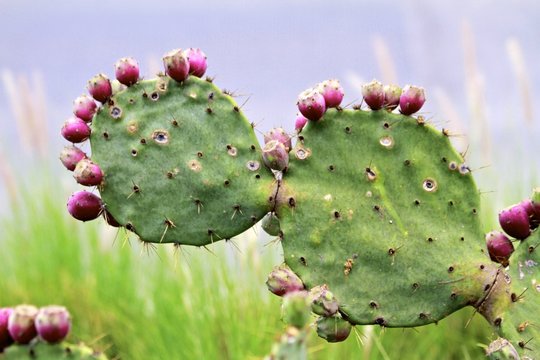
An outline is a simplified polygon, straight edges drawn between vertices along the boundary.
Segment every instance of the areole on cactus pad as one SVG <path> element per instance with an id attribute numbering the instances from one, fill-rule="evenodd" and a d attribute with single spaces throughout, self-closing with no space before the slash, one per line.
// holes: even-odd
<path id="1" fill-rule="evenodd" d="M 447 132 L 434 129 L 420 116 L 412 117 L 426 102 L 422 87 L 386 85 L 373 81 L 364 88 L 364 100 L 370 109 L 355 104 L 352 109 L 342 109 L 343 89 L 337 80 L 329 80 L 301 93 L 296 101 L 300 113 L 296 119 L 297 142 L 293 147 L 289 135 L 279 127 L 265 135 L 266 146 L 262 151 L 250 124 L 230 95 L 218 88 L 208 79 L 200 79 L 206 68 L 206 56 L 199 49 L 173 50 L 164 57 L 165 73 L 152 80 L 140 80 L 134 75 L 109 92 L 109 80 L 102 74 L 90 82 L 90 91 L 102 105 L 89 122 L 86 115 L 95 112 L 88 98 L 78 99 L 76 109 L 86 117 L 76 124 L 90 122 L 91 157 L 69 146 L 62 154 L 62 162 L 82 185 L 97 185 L 102 199 L 90 193 L 77 193 L 69 200 L 70 213 L 80 220 L 89 220 L 106 213 L 107 222 L 135 232 L 143 241 L 203 246 L 222 239 L 228 239 L 249 228 L 265 216 L 264 228 L 282 241 L 285 264 L 268 280 L 270 290 L 281 296 L 292 290 L 313 298 L 311 306 L 322 317 L 317 320 L 320 335 L 330 341 L 343 341 L 350 332 L 350 324 L 376 324 L 386 327 L 413 327 L 436 322 L 462 307 L 473 305 L 524 358 L 538 355 L 539 289 L 535 200 L 526 204 L 520 222 L 531 228 L 514 235 L 523 240 L 512 255 L 512 241 L 501 233 L 504 243 L 494 243 L 481 226 L 479 193 L 463 156 L 452 147 Z M 308 327 L 301 321 L 291 322 L 298 344 L 303 344 Z M 513 219 L 501 222 L 506 232 L 515 228 Z M 90 197 L 94 200 L 89 212 L 82 200 Z M 83 137 L 77 132 L 66 139 L 77 142 Z M 130 60 L 130 73 L 139 74 L 133 67 L 136 62 Z M 282 344 L 275 353 L 290 351 Z"/>

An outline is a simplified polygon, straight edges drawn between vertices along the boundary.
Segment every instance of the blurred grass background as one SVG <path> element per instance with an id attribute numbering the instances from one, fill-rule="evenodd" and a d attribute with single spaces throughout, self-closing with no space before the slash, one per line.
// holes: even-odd
<path id="1" fill-rule="evenodd" d="M 346 104 L 359 99 L 361 83 L 375 77 L 387 83 L 412 82 L 426 86 L 428 100 L 423 113 L 433 125 L 450 129 L 455 146 L 465 154 L 482 193 L 485 231 L 497 228 L 496 211 L 520 200 L 539 184 L 538 136 L 540 128 L 534 104 L 540 73 L 537 63 L 540 7 L 532 0 L 453 2 L 421 0 L 340 2 L 302 1 L 294 4 L 232 1 L 226 5 L 206 0 L 185 8 L 183 2 L 157 1 L 151 7 L 126 0 L 108 4 L 107 12 L 94 1 L 53 1 L 57 6 L 25 0 L 0 2 L 0 29 L 5 35 L 0 42 L 0 87 L 0 291 L 0 307 L 25 303 L 66 305 L 74 315 L 73 340 L 82 340 L 118 359 L 258 359 L 267 354 L 284 327 L 279 318 L 280 299 L 270 294 L 264 284 L 268 272 L 282 260 L 280 245 L 255 228 L 229 242 L 216 243 L 207 250 L 164 247 L 145 247 L 122 231 L 105 227 L 103 220 L 82 224 L 72 219 L 64 209 L 68 195 L 78 188 L 56 159 L 61 148 L 58 130 L 70 111 L 71 100 L 80 94 L 85 79 L 100 71 L 110 72 L 117 57 L 129 55 L 138 57 L 149 76 L 160 68 L 155 53 L 179 46 L 201 46 L 210 56 L 210 75 L 218 74 L 217 85 L 230 87 L 243 96 L 238 102 L 250 99 L 244 110 L 262 132 L 277 124 L 292 130 L 295 94 L 319 81 L 337 76 L 347 90 Z M 310 359 L 484 359 L 481 344 L 488 344 L 493 335 L 485 320 L 467 308 L 434 325 L 412 329 L 385 329 L 359 326 L 345 343 L 328 344 L 314 336 L 309 339 Z M 134 29 L 133 20 L 145 16 L 145 25 Z M 91 29 L 81 25 L 88 16 L 96 23 Z M 307 40 L 317 37 L 322 46 Z M 187 11 L 197 16 L 180 17 Z"/>

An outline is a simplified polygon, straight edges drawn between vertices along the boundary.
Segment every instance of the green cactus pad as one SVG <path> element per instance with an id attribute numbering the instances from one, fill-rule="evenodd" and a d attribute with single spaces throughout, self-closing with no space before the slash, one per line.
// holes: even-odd
<path id="1" fill-rule="evenodd" d="M 5 349 L 4 353 L 0 355 L 0 359 L 11 360 L 39 359 L 40 360 L 78 359 L 85 360 L 105 360 L 108 358 L 103 354 L 96 352 L 83 344 L 70 344 L 65 342 L 58 344 L 49 344 L 42 342 L 37 342 L 36 344 L 28 345 L 13 345 Z"/>
<path id="2" fill-rule="evenodd" d="M 532 235 L 520 244 L 510 259 L 510 266 L 507 273 L 502 272 L 497 281 L 498 285 L 482 310 L 485 316 L 495 328 L 500 336 L 510 341 L 523 359 L 527 357 L 534 359 L 540 357 L 540 246 L 540 231 L 535 231 Z"/>
<path id="3" fill-rule="evenodd" d="M 185 244 L 202 246 L 222 239 L 228 239 L 246 230 L 263 217 L 271 209 L 274 181 L 271 171 L 264 167 L 259 146 L 252 127 L 234 101 L 210 82 L 192 77 L 180 84 L 165 76 L 141 82 L 115 94 L 93 119 L 91 140 L 92 158 L 102 169 L 105 175 L 104 183 L 99 189 L 107 209 L 118 222 L 147 242 Z"/>
<path id="4" fill-rule="evenodd" d="M 479 302 L 495 278 L 497 269 L 485 253 L 484 235 L 479 218 L 479 193 L 461 155 L 454 150 L 446 134 L 412 117 L 394 114 L 384 111 L 340 110 L 330 109 L 319 123 L 310 122 L 303 130 L 296 146 L 292 151 L 290 164 L 279 190 L 277 212 L 280 221 L 285 261 L 302 279 L 308 289 L 326 283 L 340 303 L 340 313 L 353 324 L 377 324 L 389 327 L 410 327 L 434 322 L 467 305 Z"/>

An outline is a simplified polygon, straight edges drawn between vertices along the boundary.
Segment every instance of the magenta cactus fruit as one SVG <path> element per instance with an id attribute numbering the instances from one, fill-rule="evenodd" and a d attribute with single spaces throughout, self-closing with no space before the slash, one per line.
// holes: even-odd
<path id="1" fill-rule="evenodd" d="M 295 122 L 295 130 L 299 133 L 300 133 L 309 120 L 301 114 L 299 113 L 298 112 Z"/>
<path id="2" fill-rule="evenodd" d="M 166 74 L 173 79 L 179 82 L 186 80 L 189 74 L 190 64 L 187 58 L 181 49 L 176 49 L 170 51 L 163 56 L 163 62 Z"/>
<path id="3" fill-rule="evenodd" d="M 400 108 L 400 112 L 405 115 L 411 115 L 419 111 L 422 107 L 425 102 L 425 93 L 423 88 L 411 85 L 406 85 L 403 89 L 400 98 L 399 104 Z"/>
<path id="4" fill-rule="evenodd" d="M 276 140 L 270 140 L 263 148 L 262 155 L 265 165 L 271 169 L 281 171 L 285 170 L 288 166 L 289 160 L 289 156 L 285 146 L 280 142 Z"/>
<path id="5" fill-rule="evenodd" d="M 69 145 L 64 147 L 60 154 L 60 160 L 65 167 L 70 171 L 74 170 L 78 162 L 86 158 L 86 154 L 82 150 L 77 147 L 73 145 Z"/>
<path id="6" fill-rule="evenodd" d="M 49 343 L 58 343 L 65 339 L 69 332 L 71 327 L 71 317 L 67 309 L 62 306 L 51 305 L 40 309 L 35 319 L 35 324 L 37 332 L 40 338 Z"/>
<path id="7" fill-rule="evenodd" d="M 112 216 L 108 210 L 104 210 L 103 214 L 106 221 L 110 226 L 115 227 L 121 227 L 121 224 Z"/>
<path id="8" fill-rule="evenodd" d="M 307 291 L 296 291 L 294 292 L 290 292 L 285 295 L 283 299 L 282 308 L 282 320 L 287 324 L 299 328 L 303 328 L 309 321 L 311 314 L 309 300 L 309 296 Z"/>
<path id="9" fill-rule="evenodd" d="M 8 330 L 8 320 L 10 316 L 14 309 L 8 308 L 0 308 L 0 354 L 7 347 L 11 345 L 14 341 L 10 334 Z"/>
<path id="10" fill-rule="evenodd" d="M 103 204 L 101 199 L 97 196 L 89 192 L 85 191 L 80 191 L 72 194 L 68 201 L 67 205 L 68 211 L 72 216 L 78 220 L 83 221 L 89 221 L 94 219 L 98 217 L 101 213 L 103 208 Z"/>
<path id="11" fill-rule="evenodd" d="M 369 83 L 362 86 L 362 91 L 363 99 L 372 110 L 378 110 L 382 108 L 384 104 L 385 100 L 385 96 L 384 87 L 379 81 L 374 80 Z"/>
<path id="12" fill-rule="evenodd" d="M 80 143 L 88 139 L 91 133 L 91 129 L 85 121 L 79 118 L 75 117 L 70 117 L 63 125 L 61 132 L 62 136 L 67 140 L 73 143 Z"/>
<path id="13" fill-rule="evenodd" d="M 282 264 L 281 266 L 275 267 L 269 275 L 266 283 L 269 290 L 274 294 L 279 296 L 283 296 L 288 293 L 297 291 L 304 290 L 304 285 L 299 277 L 286 265 Z"/>
<path id="14" fill-rule="evenodd" d="M 130 86 L 136 83 L 139 79 L 139 66 L 138 62 L 134 59 L 130 57 L 126 57 L 118 60 L 115 64 L 115 75 L 117 80 L 123 85 Z"/>
<path id="15" fill-rule="evenodd" d="M 318 85 L 318 91 L 323 95 L 325 102 L 326 108 L 334 108 L 338 107 L 341 103 L 344 97 L 344 93 L 343 89 L 338 80 L 330 79 L 331 80 L 326 80 L 322 82 Z"/>
<path id="16" fill-rule="evenodd" d="M 291 140 L 291 136 L 285 132 L 286 131 L 282 128 L 273 128 L 268 132 L 264 134 L 264 142 L 265 144 L 271 141 L 271 140 L 275 140 L 281 143 L 285 146 L 287 152 L 289 152 L 292 146 Z"/>
<path id="17" fill-rule="evenodd" d="M 78 183 L 85 186 L 93 186 L 100 185 L 103 180 L 103 173 L 100 167 L 89 159 L 83 159 L 78 162 L 74 170 L 73 176 Z"/>
<path id="18" fill-rule="evenodd" d="M 189 62 L 189 74 L 193 75 L 200 78 L 205 74 L 207 67 L 207 58 L 205 54 L 201 49 L 197 48 L 189 48 L 184 51 L 184 54 L 187 58 Z"/>
<path id="19" fill-rule="evenodd" d="M 320 92 L 315 89 L 308 89 L 299 94 L 297 104 L 300 113 L 308 119 L 312 121 L 317 121 L 322 118 L 326 110 L 326 105 L 325 100 L 323 96 Z"/>
<path id="20" fill-rule="evenodd" d="M 333 293 L 329 291 L 327 285 L 320 285 L 322 286 L 317 286 L 311 289 L 310 292 L 311 306 L 312 310 L 315 314 L 327 317 L 332 316 L 338 312 L 339 306 L 338 302 Z"/>
<path id="21" fill-rule="evenodd" d="M 400 101 L 400 97 L 402 93 L 402 88 L 396 85 L 385 85 L 383 89 L 384 89 L 384 107 L 389 110 L 394 110 L 399 105 Z"/>
<path id="22" fill-rule="evenodd" d="M 536 202 L 534 202 L 530 199 L 524 199 L 519 205 L 523 207 L 525 210 L 529 218 L 529 226 L 531 230 L 535 229 L 539 226 L 540 222 L 540 203 Z"/>
<path id="23" fill-rule="evenodd" d="M 352 328 L 351 324 L 345 320 L 340 317 L 320 317 L 317 321 L 317 332 L 318 336 L 330 342 L 340 342 L 346 340 L 350 333 Z"/>
<path id="24" fill-rule="evenodd" d="M 501 232 L 497 231 L 492 231 L 486 235 L 486 243 L 489 255 L 492 261 L 499 263 L 506 267 L 509 259 L 514 250 L 513 244 L 508 237 Z"/>
<path id="25" fill-rule="evenodd" d="M 529 217 L 525 208 L 520 204 L 518 204 L 502 210 L 499 214 L 499 222 L 502 228 L 508 235 L 518 239 L 522 240 L 528 237 L 530 233 Z"/>
<path id="26" fill-rule="evenodd" d="M 98 74 L 89 80 L 87 88 L 91 96 L 96 100 L 104 104 L 112 95 L 112 86 L 110 81 L 106 75 L 102 74 Z"/>
<path id="27" fill-rule="evenodd" d="M 79 118 L 87 122 L 91 122 L 97 110 L 97 105 L 95 101 L 90 97 L 86 95 L 82 95 L 74 100 L 73 111 L 74 115 Z"/>
<path id="28" fill-rule="evenodd" d="M 38 335 L 34 323 L 38 310 L 34 305 L 18 305 L 13 310 L 8 319 L 8 329 L 9 333 L 15 342 L 19 344 L 27 344 Z"/>

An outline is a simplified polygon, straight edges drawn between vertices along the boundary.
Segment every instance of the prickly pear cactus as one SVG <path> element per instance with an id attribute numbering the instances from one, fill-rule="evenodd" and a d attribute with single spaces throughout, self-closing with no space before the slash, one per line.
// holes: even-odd
<path id="1" fill-rule="evenodd" d="M 496 270 L 484 252 L 484 237 L 479 218 L 479 195 L 471 175 L 462 158 L 451 146 L 448 137 L 420 120 L 386 111 L 342 110 L 329 109 L 319 122 L 310 122 L 302 131 L 296 147 L 292 150 L 290 164 L 281 184 L 276 211 L 280 220 L 285 261 L 300 277 L 308 289 L 325 283 L 340 301 L 340 311 L 352 324 L 377 324 L 389 327 L 416 326 L 438 321 L 459 308 L 479 302 L 485 289 L 493 282 Z"/>
<path id="2" fill-rule="evenodd" d="M 59 344 L 49 344 L 39 341 L 34 344 L 28 345 L 14 345 L 6 349 L 4 353 L 0 355 L 0 359 L 11 360 L 21 360 L 30 359 L 51 360 L 65 359 L 82 360 L 104 360 L 108 359 L 105 355 L 95 351 L 83 344 L 72 344 L 64 342 Z"/>
<path id="3" fill-rule="evenodd" d="M 91 138 L 92 160 L 99 164 L 105 175 L 100 192 L 107 209 L 118 222 L 139 235 L 142 240 L 150 242 L 177 243 L 195 245 L 205 245 L 218 240 L 229 238 L 249 228 L 266 214 L 270 205 L 268 196 L 272 191 L 273 176 L 262 164 L 260 148 L 251 126 L 242 114 L 236 103 L 210 82 L 192 77 L 180 83 L 162 75 L 155 80 L 143 81 L 113 95 L 93 120 Z"/>

